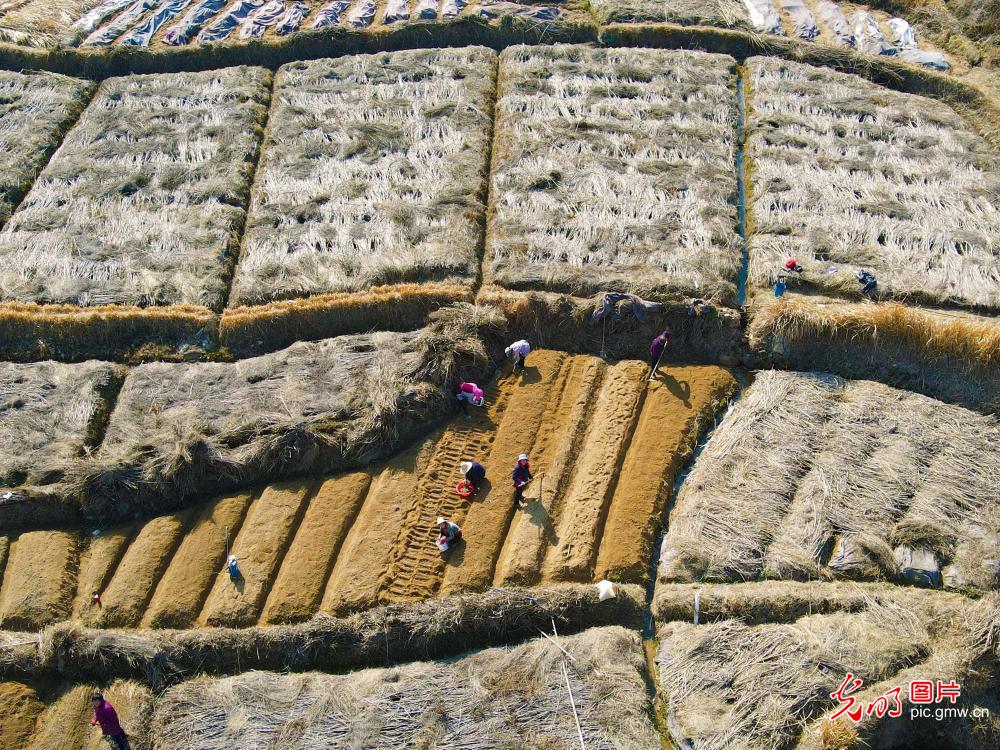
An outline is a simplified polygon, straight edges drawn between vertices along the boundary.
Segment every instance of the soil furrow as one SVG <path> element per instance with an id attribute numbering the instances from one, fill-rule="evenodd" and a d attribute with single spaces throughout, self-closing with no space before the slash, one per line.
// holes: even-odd
<path id="1" fill-rule="evenodd" d="M 97 609 L 92 597 L 95 592 L 101 593 L 108 585 L 115 571 L 120 564 L 127 549 L 140 527 L 138 524 L 130 524 L 100 531 L 99 535 L 91 538 L 81 555 L 76 596 L 73 607 L 73 615 L 91 625 L 96 620 Z"/>
<path id="2" fill-rule="evenodd" d="M 71 612 L 78 569 L 80 540 L 76 533 L 60 531 L 34 531 L 21 534 L 10 546 L 9 557 L 0 589 L 0 628 L 12 630 L 38 630 L 47 625 L 68 618 Z"/>

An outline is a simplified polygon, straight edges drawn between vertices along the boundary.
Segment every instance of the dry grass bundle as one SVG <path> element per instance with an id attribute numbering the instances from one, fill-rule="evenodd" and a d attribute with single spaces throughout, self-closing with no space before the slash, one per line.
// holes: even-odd
<path id="1" fill-rule="evenodd" d="M 788 626 L 771 624 L 748 626 L 731 620 L 705 626 L 671 623 L 660 630 L 659 681 L 667 701 L 667 720 L 673 740 L 682 746 L 694 746 L 708 750 L 763 750 L 791 746 L 801 733 L 804 723 L 830 708 L 830 696 L 849 671 L 867 683 L 880 681 L 925 658 L 929 654 L 930 636 L 912 613 L 897 607 L 882 606 L 857 614 L 813 615 Z"/>
<path id="2" fill-rule="evenodd" d="M 83 108 L 94 87 L 88 82 L 53 74 L 0 72 L 0 226 L 7 220 L 11 212 L 27 191 L 40 168 L 55 149 L 66 129 Z"/>
<path id="3" fill-rule="evenodd" d="M 820 304 L 792 299 L 783 299 L 771 304 L 754 305 L 748 331 L 749 344 L 775 365 L 797 369 L 830 371 L 846 377 L 870 378 L 988 412 L 1000 412 L 1000 324 L 985 318 L 946 316 L 894 304 Z"/>
<path id="4" fill-rule="evenodd" d="M 747 580 L 763 575 L 785 578 L 833 576 L 916 580 L 956 588 L 982 589 L 995 585 L 1000 565 L 996 491 L 992 484 L 1000 469 L 1000 429 L 995 418 L 866 381 L 845 382 L 830 376 L 773 371 L 762 373 L 714 434 L 681 489 L 664 543 L 659 580 Z M 923 555 L 924 561 L 910 561 L 910 555 Z M 992 553 L 985 561 L 976 552 Z"/>
<path id="5" fill-rule="evenodd" d="M 276 76 L 275 104 L 256 181 L 242 253 L 234 281 L 232 299 L 237 306 L 323 293 L 362 292 L 376 287 L 409 282 L 467 283 L 476 280 L 485 209 L 483 203 L 496 54 L 481 47 L 453 50 L 423 50 L 339 58 L 284 66 Z"/>
<path id="6" fill-rule="evenodd" d="M 84 513 L 95 519 L 141 510 L 149 512 L 178 506 L 196 497 L 223 492 L 253 482 L 307 473 L 327 473 L 381 456 L 401 439 L 420 433 L 452 410 L 450 387 L 460 373 L 484 375 L 488 354 L 480 337 L 502 326 L 502 317 L 492 308 L 461 307 L 438 310 L 429 327 L 413 333 L 378 333 L 297 344 L 277 353 L 230 363 L 148 363 L 129 371 L 98 454 L 78 466 L 74 478 L 82 486 Z"/>
<path id="7" fill-rule="evenodd" d="M 165 691 L 152 717 L 155 750 L 215 748 L 223 745 L 296 747 L 305 750 L 341 746 L 402 747 L 494 747 L 519 745 L 528 734 L 536 747 L 570 750 L 580 742 L 566 691 L 562 653 L 547 640 L 539 638 L 517 648 L 486 650 L 451 662 L 418 663 L 390 669 L 372 669 L 338 677 L 319 674 L 293 675 L 253 672 L 226 679 L 197 679 Z M 647 715 L 648 701 L 643 679 L 644 661 L 638 634 L 617 627 L 592 630 L 561 640 L 574 657 L 566 666 L 586 746 L 596 748 L 651 748 L 660 740 Z"/>
<path id="8" fill-rule="evenodd" d="M 748 27 L 748 16 L 746 8 L 742 2 L 734 0 L 595 0 L 591 6 L 598 21 L 603 24 L 615 23 L 660 22 L 688 25 L 716 26 L 729 28 L 736 27 Z"/>
<path id="9" fill-rule="evenodd" d="M 56 47 L 69 34 L 70 26 L 89 9 L 99 4 L 100 0 L 14 0 L 4 4 L 0 11 L 7 10 L 0 14 L 0 41 L 29 47 L 46 48 Z"/>
<path id="10" fill-rule="evenodd" d="M 140 305 L 189 304 L 221 309 L 238 234 L 243 222 L 253 164 L 269 94 L 270 73 L 261 69 L 240 67 L 202 73 L 139 76 L 107 80 L 0 234 L 0 254 L 6 259 L 0 277 L 0 294 L 6 300 L 72 303 L 85 306 L 111 303 Z"/>
<path id="11" fill-rule="evenodd" d="M 752 108 L 748 123 L 748 160 L 752 181 L 749 283 L 762 286 L 772 284 L 787 257 L 795 257 L 805 270 L 796 283 L 840 293 L 860 293 L 854 271 L 864 266 L 877 276 L 880 295 L 937 304 L 954 304 L 1000 309 L 1000 159 L 958 114 L 944 103 L 894 92 L 853 76 L 771 58 L 754 58 L 748 62 Z"/>
<path id="12" fill-rule="evenodd" d="M 558 45 L 544 48 L 512 47 L 501 55 L 501 84 L 494 150 L 490 219 L 485 276 L 491 282 L 511 289 L 539 289 L 585 295 L 612 288 L 644 295 L 694 294 L 734 301 L 740 256 L 735 207 L 734 130 L 736 121 L 734 59 L 701 53 L 621 49 L 596 49 Z"/>
<path id="13" fill-rule="evenodd" d="M 0 442 L 4 447 L 0 460 L 0 486 L 53 485 L 63 480 L 69 465 L 99 443 L 111 406 L 110 402 L 120 385 L 125 369 L 105 363 L 91 361 L 79 364 L 44 362 L 29 364 L 0 363 Z"/>

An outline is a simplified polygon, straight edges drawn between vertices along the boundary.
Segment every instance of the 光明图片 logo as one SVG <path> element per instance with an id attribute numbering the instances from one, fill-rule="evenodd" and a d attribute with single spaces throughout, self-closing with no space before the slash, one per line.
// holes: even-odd
<path id="1" fill-rule="evenodd" d="M 989 709 L 982 707 L 960 707 L 956 705 L 961 695 L 961 688 L 955 681 L 927 680 L 913 680 L 908 684 L 909 714 L 911 719 L 979 718 L 988 715 Z M 863 717 L 899 717 L 903 714 L 902 686 L 894 687 L 872 700 L 863 703 L 853 695 L 862 688 L 863 680 L 848 672 L 839 688 L 829 695 L 841 706 L 830 720 L 846 716 L 855 723 L 860 722 Z"/>

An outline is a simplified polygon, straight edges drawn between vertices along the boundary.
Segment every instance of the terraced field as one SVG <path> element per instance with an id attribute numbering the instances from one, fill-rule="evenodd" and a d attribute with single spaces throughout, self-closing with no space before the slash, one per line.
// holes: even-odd
<path id="1" fill-rule="evenodd" d="M 242 626 L 302 621 L 319 612 L 341 615 L 387 602 L 402 602 L 491 587 L 605 579 L 639 583 L 646 579 L 656 531 L 673 481 L 697 440 L 737 385 L 730 373 L 716 366 L 667 366 L 648 382 L 648 365 L 633 360 L 611 364 L 594 357 L 539 350 L 523 373 L 503 375 L 486 388 L 487 403 L 371 471 L 268 486 L 263 491 L 240 493 L 140 524 L 100 530 L 94 534 L 31 532 L 12 538 L 0 592 L 0 628 L 32 629 L 73 616 L 98 627 Z M 488 481 L 470 501 L 456 494 L 460 461 L 471 458 L 485 464 Z M 536 477 L 525 494 L 527 508 L 517 508 L 508 474 L 520 452 L 529 452 Z M 445 557 L 437 550 L 435 520 L 440 514 L 462 525 L 465 542 Z M 229 551 L 238 557 L 245 578 L 236 586 L 221 569 Z M 101 592 L 101 607 L 90 602 L 94 591 Z"/>

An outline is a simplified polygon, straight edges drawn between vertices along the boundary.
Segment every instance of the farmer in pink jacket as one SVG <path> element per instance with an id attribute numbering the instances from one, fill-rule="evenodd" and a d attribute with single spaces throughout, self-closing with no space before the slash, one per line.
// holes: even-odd
<path id="1" fill-rule="evenodd" d="M 111 739 L 115 744 L 117 750 L 130 750 L 128 738 L 119 721 L 116 711 L 100 692 L 96 692 L 91 696 L 94 709 L 94 716 L 91 721 L 91 726 L 100 725 L 103 734 Z"/>
<path id="2" fill-rule="evenodd" d="M 669 329 L 664 329 L 661 333 L 652 340 L 650 346 L 650 357 L 651 365 L 650 380 L 654 376 L 661 357 L 671 338 L 671 333 Z"/>

